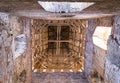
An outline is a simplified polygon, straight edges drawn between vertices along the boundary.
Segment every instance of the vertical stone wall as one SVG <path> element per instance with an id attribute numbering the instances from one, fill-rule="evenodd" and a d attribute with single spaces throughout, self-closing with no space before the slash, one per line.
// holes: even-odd
<path id="1" fill-rule="evenodd" d="M 110 38 L 109 36 L 108 45 L 108 52 L 105 64 L 105 79 L 106 83 L 120 83 L 120 15 L 116 16 L 115 15 L 114 19 L 112 32 Z"/>
<path id="2" fill-rule="evenodd" d="M 4 13 L 0 13 L 0 82 L 7 83 L 31 83 L 32 72 L 31 68 L 32 64 L 31 47 L 31 28 L 30 30 L 31 24 L 30 26 L 31 19 L 30 19 L 23 17 L 11 16 L 9 19 L 9 14 Z M 108 55 L 105 64 L 105 77 L 106 83 L 119 83 L 120 81 L 120 77 L 119 79 L 120 73 L 120 33 L 120 16 L 115 16 L 114 20 L 114 24 L 112 32 L 112 34 L 109 38 L 108 45 Z M 96 63 L 95 68 L 98 68 L 97 71 L 101 70 L 99 69 L 98 65 L 102 64 L 102 68 L 104 63 L 105 62 L 103 61 L 98 62 L 97 60 L 105 59 L 105 52 L 102 50 L 96 47 L 94 47 L 93 43 L 92 36 L 96 27 L 98 24 L 96 19 L 89 19 L 88 22 L 88 28 L 86 32 L 86 37 L 85 44 L 86 42 L 85 51 L 85 74 L 88 78 L 89 82 L 91 82 L 91 74 L 93 63 Z M 18 41 L 16 40 L 21 40 L 23 39 L 24 42 L 26 42 L 25 47 L 23 52 L 21 52 L 19 56 L 15 57 L 15 49 L 17 46 L 18 45 L 14 43 Z M 94 55 L 100 54 L 101 52 L 102 51 L 103 51 L 102 56 L 104 57 L 94 57 Z M 107 27 L 106 21 L 100 21 L 100 24 L 106 25 Z M 21 39 L 20 35 L 24 35 L 25 37 Z M 96 62 L 93 62 L 93 56 L 96 60 Z M 108 25 L 112 23 L 107 22 L 108 24 Z M 20 39 L 16 37 L 18 37 L 19 35 Z M 95 48 L 96 50 L 96 51 L 94 50 Z M 71 23 L 70 20 L 69 22 Z M 76 24 L 75 26 L 77 27 Z M 100 53 L 97 53 L 98 52 Z M 97 54 L 94 54 L 95 53 Z"/>
<path id="3" fill-rule="evenodd" d="M 25 20 L 25 25 L 26 23 L 24 32 L 26 35 L 26 41 L 27 39 L 26 43 L 27 41 L 26 49 L 27 47 L 26 52 L 26 66 L 27 70 L 26 75 L 26 82 L 24 83 L 31 83 L 32 81 L 31 82 L 32 78 L 32 44 L 31 31 L 31 19 L 27 18 Z"/>
<path id="4" fill-rule="evenodd" d="M 9 24 L 9 14 L 0 12 L 0 83 L 12 83 L 12 76 L 11 76 L 13 73 L 12 69 L 13 71 L 13 61 L 12 63 L 13 59 L 12 61 L 13 57 L 12 59 L 13 55 L 12 50 L 12 39 L 13 39 L 10 25 Z"/>
<path id="5" fill-rule="evenodd" d="M 92 67 L 92 60 L 94 53 L 93 46 L 93 42 L 92 37 L 95 29 L 97 25 L 97 19 L 89 19 L 88 22 L 88 26 L 86 31 L 86 35 L 85 46 L 85 57 L 84 61 L 85 59 L 84 63 L 85 61 L 84 67 L 85 65 L 84 69 L 85 67 L 84 73 L 85 71 L 85 76 L 86 76 L 89 82 L 90 83 L 91 83 L 91 79 Z"/>
<path id="6" fill-rule="evenodd" d="M 32 62 L 31 58 L 32 60 L 31 55 L 31 36 L 30 32 L 31 28 L 30 30 L 31 24 L 30 26 L 31 20 L 29 19 L 24 17 L 10 16 L 10 23 L 12 27 L 12 30 L 14 34 L 13 35 L 13 45 L 12 47 L 13 51 L 14 65 L 14 69 L 13 82 L 11 83 L 30 83 L 31 81 L 32 73 L 31 60 Z"/>
<path id="7" fill-rule="evenodd" d="M 22 25 L 20 21 L 20 18 L 16 16 L 11 16 L 10 14 L 10 25 L 12 28 L 13 36 L 12 47 L 13 57 L 14 67 L 13 65 L 14 70 L 13 73 L 14 71 L 13 76 L 12 83 L 20 83 L 17 81 L 21 78 L 19 76 L 21 72 L 25 69 L 25 64 L 24 66 L 25 60 L 25 54 L 24 56 L 22 52 L 20 55 L 20 53 L 16 51 L 20 51 L 18 50 L 22 48 L 19 47 L 19 43 L 17 42 L 24 40 L 19 37 L 22 33 L 23 35 L 23 27 L 20 25 Z M 23 80 L 24 82 L 24 79 Z"/>
<path id="8" fill-rule="evenodd" d="M 8 14 L 0 12 L 0 83 L 31 83 L 31 76 L 32 78 L 31 72 L 32 74 L 31 65 L 31 37 L 30 30 L 31 24 L 30 26 L 31 21 L 30 19 L 23 17 L 12 16 Z"/>
<path id="9" fill-rule="evenodd" d="M 107 50 L 101 49 L 100 47 L 94 46 L 94 54 L 95 52 L 93 59 L 93 70 L 96 70 L 100 75 L 100 76 L 104 77 L 105 67 L 105 61 L 107 54 Z"/>
<path id="10" fill-rule="evenodd" d="M 98 46 L 97 47 L 94 43 L 94 53 L 95 53 L 93 57 L 93 70 L 95 70 L 103 77 L 104 77 L 105 71 L 105 62 L 107 55 L 107 50 L 105 47 L 104 49 Z M 102 27 L 104 31 L 105 28 L 105 30 L 110 27 L 112 28 L 112 24 L 113 20 L 112 17 L 106 17 L 104 18 L 99 18 L 98 21 L 97 26 L 102 26 L 101 29 Z M 98 41 L 100 45 L 105 45 L 106 48 L 107 46 L 107 36 L 109 35 L 105 35 L 107 32 L 104 34 L 102 32 L 102 30 L 100 34 L 97 35 L 101 37 L 97 37 L 100 38 L 101 41 L 100 42 Z"/>

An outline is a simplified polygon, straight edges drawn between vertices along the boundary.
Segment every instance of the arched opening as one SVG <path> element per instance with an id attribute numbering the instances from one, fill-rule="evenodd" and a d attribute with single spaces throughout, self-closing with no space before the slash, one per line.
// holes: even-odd
<path id="1" fill-rule="evenodd" d="M 111 33 L 112 25 L 108 25 L 110 26 L 97 26 L 94 32 L 93 37 L 94 50 L 93 65 L 93 70 L 95 70 L 95 72 L 93 72 L 92 81 L 94 83 L 97 81 L 101 82 L 101 83 L 105 81 L 104 77 L 105 73 L 105 66 L 106 58 L 108 54 L 107 55 L 108 47 L 108 39 Z"/>
<path id="2" fill-rule="evenodd" d="M 98 26 L 97 26 L 93 35 L 93 41 L 94 45 L 95 45 L 100 48 L 106 50 L 107 50 L 107 42 L 108 38 L 111 33 L 111 31 L 112 27 Z"/>

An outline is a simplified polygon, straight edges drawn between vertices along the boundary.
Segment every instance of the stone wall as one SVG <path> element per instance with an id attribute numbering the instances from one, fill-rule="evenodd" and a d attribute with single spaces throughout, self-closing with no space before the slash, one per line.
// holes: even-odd
<path id="1" fill-rule="evenodd" d="M 108 83 L 120 83 L 120 67 L 115 64 L 114 64 L 109 60 L 107 58 L 106 62 L 105 75 L 105 82 Z M 115 59 L 114 58 L 114 60 L 115 60 Z M 119 61 L 119 63 L 120 63 L 120 62 Z"/>
<path id="2" fill-rule="evenodd" d="M 84 59 L 85 57 L 84 61 L 85 59 L 84 63 L 85 61 L 84 66 L 85 66 L 84 69 L 85 67 L 84 73 L 85 71 L 85 76 L 86 76 L 89 82 L 90 83 L 91 83 L 91 79 L 92 67 L 92 60 L 94 52 L 93 47 L 94 49 L 93 45 L 93 41 L 92 37 L 95 29 L 97 25 L 97 19 L 89 19 L 88 22 L 88 26 L 86 31 L 86 35 L 85 46 L 85 54 Z"/>
<path id="3" fill-rule="evenodd" d="M 93 70 L 96 70 L 100 75 L 104 77 L 105 63 L 105 59 L 107 55 L 107 50 L 102 49 L 96 46 L 94 46 L 94 49 L 95 53 L 93 59 Z"/>
<path id="4" fill-rule="evenodd" d="M 30 19 L 22 17 L 12 16 L 6 13 L 1 13 L 0 11 L 0 83 L 28 83 L 32 82 L 30 81 L 32 76 L 31 73 L 31 63 L 30 56 L 31 50 L 30 43 L 31 45 L 30 26 Z M 25 47 L 27 48 L 28 46 L 28 49 L 25 49 Z"/>
<path id="5" fill-rule="evenodd" d="M 92 19 L 88 19 L 88 26 L 86 32 L 85 48 L 85 74 L 89 81 L 91 83 L 91 79 L 92 71 L 94 71 L 94 70 L 98 72 L 102 77 L 104 77 L 105 67 L 105 61 L 107 54 L 107 50 L 105 49 L 103 49 L 97 46 L 93 43 L 93 34 L 97 26 L 107 27 L 111 27 L 112 25 L 112 18 L 110 17 L 106 17 L 104 18 Z M 103 39 L 103 42 L 104 40 L 106 45 L 106 40 Z M 102 36 L 104 36 L 103 34 Z"/>
<path id="6" fill-rule="evenodd" d="M 42 72 L 40 73 L 36 73 L 32 74 L 34 75 L 34 81 L 31 83 L 88 83 L 87 79 L 84 78 L 83 73 L 79 72 Z"/>
<path id="7" fill-rule="evenodd" d="M 109 36 L 108 45 L 108 51 L 107 58 L 105 64 L 105 79 L 106 83 L 120 83 L 120 16 L 115 16 L 114 19 L 112 32 L 110 38 Z"/>
<path id="8" fill-rule="evenodd" d="M 99 18 L 98 21 L 97 26 L 102 26 L 101 29 L 102 29 L 99 34 L 97 31 L 97 37 L 95 33 L 95 38 L 93 34 L 93 39 L 95 39 L 95 40 L 92 40 L 97 43 L 94 44 L 94 49 L 93 64 L 93 70 L 95 70 L 103 77 L 104 77 L 105 69 L 105 62 L 107 55 L 107 41 L 110 33 L 108 33 L 109 31 L 108 32 L 109 28 L 112 28 L 112 20 L 113 22 L 112 17 L 108 17 L 104 18 Z M 102 40 L 100 41 L 97 40 L 96 42 L 96 39 L 98 39 L 99 37 L 99 40 Z M 95 44 L 100 44 L 98 46 L 96 45 Z"/>
<path id="9" fill-rule="evenodd" d="M 31 47 L 31 36 L 30 32 L 31 32 L 30 26 L 31 19 L 29 19 L 24 17 L 10 16 L 9 18 L 9 14 L 4 13 L 0 13 L 0 82 L 7 83 L 30 83 L 32 78 L 32 60 Z M 106 62 L 105 61 L 106 54 L 106 50 L 104 50 L 98 47 L 94 46 L 92 38 L 92 36 L 97 25 L 105 25 L 104 24 L 105 22 L 106 26 L 113 23 L 111 22 L 113 21 L 107 20 L 107 22 L 109 24 L 106 24 L 106 21 L 99 21 L 99 24 L 98 24 L 98 20 L 94 19 L 89 19 L 88 22 L 88 26 L 86 32 L 86 37 L 85 44 L 86 42 L 85 51 L 85 62 L 84 66 L 85 70 L 85 74 L 89 81 L 90 83 L 91 77 L 91 71 L 94 69 L 91 67 L 94 67 L 97 72 L 101 75 L 104 76 L 104 72 L 105 72 L 105 77 L 106 83 L 119 83 L 120 81 L 119 75 L 120 75 L 120 52 L 120 16 L 115 16 L 114 20 L 114 24 L 112 32 L 112 34 L 109 38 L 108 45 L 108 52 Z M 24 47 L 20 47 L 21 50 L 20 51 L 18 55 L 16 53 L 16 48 L 20 46 L 19 42 L 23 42 L 23 44 L 21 44 L 26 46 Z M 74 23 L 75 26 L 72 27 L 77 27 Z M 105 68 L 104 66 L 104 62 L 105 64 Z M 104 71 L 104 67 L 105 69 L 105 71 Z"/>
<path id="10" fill-rule="evenodd" d="M 31 72 L 32 74 L 31 68 L 32 70 L 31 64 L 31 60 L 29 59 L 33 59 L 31 57 L 31 41 L 30 30 L 31 24 L 30 26 L 31 20 L 29 19 L 24 17 L 10 16 L 10 25 L 12 26 L 12 30 L 14 34 L 13 35 L 13 42 L 12 47 L 13 53 L 14 67 L 13 82 L 11 83 L 30 83 L 31 81 L 31 75 L 32 77 Z"/>
<path id="11" fill-rule="evenodd" d="M 0 82 L 3 83 L 12 83 L 12 76 L 11 76 L 13 73 L 12 69 L 13 71 L 13 61 L 12 58 L 13 60 L 12 56 L 13 58 L 12 47 L 12 41 L 13 37 L 12 36 L 11 27 L 9 25 L 9 14 L 0 12 Z"/>

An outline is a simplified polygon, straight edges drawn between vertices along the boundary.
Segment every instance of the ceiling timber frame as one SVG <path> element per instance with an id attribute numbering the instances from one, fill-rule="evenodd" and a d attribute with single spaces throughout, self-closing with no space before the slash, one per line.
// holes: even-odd
<path id="1" fill-rule="evenodd" d="M 47 72 L 48 71 L 53 71 L 51 70 L 57 71 L 64 70 L 62 71 L 67 71 L 71 70 L 76 71 L 83 70 L 84 68 L 84 41 L 85 37 L 84 32 L 86 28 L 86 21 L 84 20 L 75 20 L 71 22 L 71 20 L 63 20 L 65 21 L 61 20 L 62 21 L 58 20 L 56 21 L 50 20 L 52 21 L 48 20 L 33 20 L 32 37 L 32 39 L 33 43 L 32 41 L 33 53 L 33 71 L 36 70 L 40 71 L 44 71 L 45 68 Z M 49 33 L 46 33 L 48 29 L 48 28 L 46 27 L 54 25 L 52 26 L 57 26 L 57 25 L 55 25 L 56 23 L 58 24 L 58 27 L 55 28 L 60 28 L 60 26 L 68 26 L 70 24 L 71 31 L 73 31 L 74 37 L 71 39 L 69 39 L 73 42 L 69 42 L 69 40 L 65 41 L 67 40 L 59 40 L 62 42 L 68 42 L 69 48 L 70 49 L 72 54 L 68 53 L 69 54 L 65 54 L 64 58 L 62 53 L 62 56 L 57 56 L 60 54 L 54 54 L 55 56 L 50 55 L 51 51 L 49 54 L 46 54 L 47 49 L 50 50 L 47 45 L 48 45 L 48 42 L 58 42 L 60 41 L 52 40 L 47 40 L 49 39 L 48 34 Z M 68 61 L 62 61 L 63 62 L 65 63 L 63 64 L 62 62 L 61 64 L 61 58 L 62 60 L 66 60 Z M 55 63 L 51 63 L 51 61 L 55 62 Z M 73 36 L 72 33 L 71 36 Z M 56 63 L 57 61 L 57 64 L 54 64 Z M 44 38 L 43 36 L 44 34 Z M 50 25 L 49 24 L 50 22 Z M 66 47 L 65 48 L 66 50 Z M 58 50 L 57 51 L 58 53 Z M 72 61 L 69 61 L 70 60 Z M 70 62 L 72 63 L 69 63 Z"/>

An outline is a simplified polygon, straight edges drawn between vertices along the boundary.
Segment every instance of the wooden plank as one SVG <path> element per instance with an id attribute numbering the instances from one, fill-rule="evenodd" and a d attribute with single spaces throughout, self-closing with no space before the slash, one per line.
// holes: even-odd
<path id="1" fill-rule="evenodd" d="M 48 42 L 73 42 L 70 40 L 48 40 Z"/>

